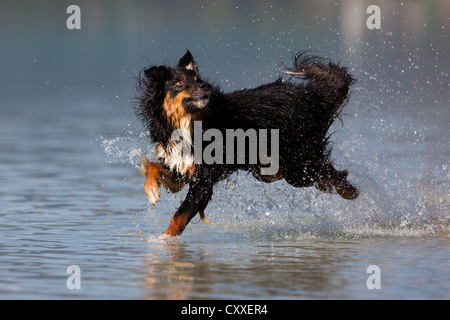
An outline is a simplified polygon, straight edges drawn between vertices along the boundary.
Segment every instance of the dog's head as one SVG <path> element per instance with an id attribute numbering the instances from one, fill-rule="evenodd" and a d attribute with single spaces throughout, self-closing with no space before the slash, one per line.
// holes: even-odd
<path id="1" fill-rule="evenodd" d="M 176 67 L 160 66 L 153 66 L 144 70 L 143 74 L 145 78 L 140 80 L 144 85 L 145 96 L 148 101 L 141 101 L 145 104 L 156 104 L 161 105 L 168 119 L 177 127 L 181 127 L 181 121 L 185 118 L 190 118 L 190 116 L 199 112 L 207 106 L 209 101 L 211 90 L 211 85 L 200 78 L 197 65 L 191 53 L 187 51 L 184 56 L 180 59 Z"/>

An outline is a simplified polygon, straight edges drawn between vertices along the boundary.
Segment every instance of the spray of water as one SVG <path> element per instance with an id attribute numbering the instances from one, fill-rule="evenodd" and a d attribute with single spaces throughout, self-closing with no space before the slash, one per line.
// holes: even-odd
<path id="1" fill-rule="evenodd" d="M 204 225 L 204 228 L 217 228 L 221 230 L 236 230 L 253 237 L 270 237 L 280 238 L 306 236 L 314 237 L 335 236 L 354 237 L 395 235 L 400 236 L 424 236 L 437 234 L 446 236 L 450 235 L 449 203 L 448 196 L 442 188 L 448 181 L 448 176 L 442 182 L 429 180 L 425 189 L 423 179 L 412 179 L 396 162 L 387 167 L 385 162 L 396 161 L 389 151 L 372 148 L 370 142 L 356 129 L 348 139 L 340 142 L 340 147 L 336 149 L 339 160 L 350 172 L 349 179 L 357 185 L 361 192 L 360 197 L 353 201 L 344 200 L 335 194 L 324 194 L 314 188 L 298 189 L 294 188 L 283 181 L 268 184 L 257 181 L 245 172 L 241 172 L 216 185 L 213 197 L 206 211 L 208 218 L 219 226 Z M 151 150 L 147 144 L 146 133 L 128 131 L 125 135 L 108 139 L 99 137 L 110 162 L 124 164 L 136 168 L 136 175 L 139 175 L 140 160 L 139 155 L 146 154 Z M 168 223 L 170 217 L 187 191 L 186 188 L 174 196 L 163 192 L 161 199 L 156 207 L 149 206 L 147 212 L 149 220 L 156 219 Z M 439 173 L 437 168 L 433 174 L 441 175 L 446 170 L 445 165 Z M 368 146 L 362 147 L 365 142 Z M 162 229 L 156 231 L 162 233 Z"/>

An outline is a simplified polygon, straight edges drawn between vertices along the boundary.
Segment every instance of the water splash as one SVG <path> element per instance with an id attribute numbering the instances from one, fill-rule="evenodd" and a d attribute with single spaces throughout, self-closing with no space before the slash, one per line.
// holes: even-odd
<path id="1" fill-rule="evenodd" d="M 120 136 L 109 139 L 100 136 L 99 139 L 104 150 L 108 157 L 108 163 L 117 163 L 128 164 L 139 168 L 141 164 L 139 155 L 151 155 L 150 146 L 146 142 L 146 138 L 144 133 L 135 134 L 133 131 L 128 131 L 126 136 Z"/>
<path id="2" fill-rule="evenodd" d="M 397 138 L 404 138 L 404 129 L 397 129 L 398 133 L 384 138 L 382 147 L 376 137 L 361 133 L 373 124 L 366 122 L 353 130 L 345 129 L 347 135 L 338 137 L 334 154 L 342 168 L 348 168 L 350 173 L 349 178 L 360 190 L 360 197 L 353 201 L 344 200 L 335 194 L 324 194 L 314 188 L 296 189 L 282 181 L 268 184 L 257 181 L 244 172 L 240 172 L 221 182 L 215 186 L 213 198 L 206 210 L 207 217 L 219 226 L 202 225 L 205 231 L 215 228 L 225 231 L 243 232 L 248 237 L 273 237 L 277 238 L 342 236 L 347 237 L 388 236 L 450 236 L 450 205 L 448 190 L 449 177 L 446 164 L 425 169 L 420 166 L 415 171 L 411 171 L 418 160 L 410 155 L 409 148 L 399 148 Z M 147 154 L 149 150 L 145 133 L 128 131 L 124 134 L 110 139 L 100 137 L 100 141 L 111 163 L 118 163 L 138 168 L 140 164 L 139 154 Z M 187 191 L 187 186 L 175 196 L 162 191 L 161 199 L 156 207 L 151 206 L 145 213 L 153 222 L 162 224 L 160 228 L 165 228 L 170 219 L 170 214 L 176 210 Z M 160 235 L 164 230 L 157 229 L 154 238 Z M 382 130 L 379 125 L 375 130 Z M 153 234 L 148 241 L 153 241 Z"/>

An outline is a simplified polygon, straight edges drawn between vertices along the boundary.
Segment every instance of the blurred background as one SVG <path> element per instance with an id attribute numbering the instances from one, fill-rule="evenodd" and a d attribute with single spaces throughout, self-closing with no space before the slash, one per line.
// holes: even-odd
<path id="1" fill-rule="evenodd" d="M 98 107 L 107 111 L 118 105 L 129 106 L 128 99 L 132 98 L 136 74 L 147 64 L 174 63 L 188 48 L 194 54 L 204 74 L 227 90 L 251 87 L 276 78 L 281 61 L 288 63 L 294 51 L 305 50 L 337 60 L 350 67 L 360 82 L 356 85 L 369 91 L 371 101 L 377 100 L 379 107 L 408 108 L 408 101 L 420 101 L 430 109 L 439 102 L 449 102 L 448 76 L 450 56 L 448 50 L 450 1 L 359 1 L 355 0 L 337 1 L 189 1 L 108 1 L 0 1 L 1 77 L 1 109 L 7 109 L 6 102 L 32 101 L 36 99 L 67 100 L 90 99 L 108 103 L 108 107 L 101 102 Z M 366 9 L 370 3 L 381 7 L 381 30 L 369 30 L 366 26 L 367 14 Z M 66 21 L 70 15 L 65 12 L 69 4 L 77 4 L 81 10 L 81 30 L 67 30 Z"/>

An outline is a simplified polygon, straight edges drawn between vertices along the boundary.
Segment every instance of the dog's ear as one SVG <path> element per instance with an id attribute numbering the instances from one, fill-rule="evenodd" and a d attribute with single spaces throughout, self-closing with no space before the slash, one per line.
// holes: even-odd
<path id="1" fill-rule="evenodd" d="M 198 73 L 198 68 L 196 62 L 195 62 L 193 57 L 189 50 L 187 50 L 184 56 L 179 60 L 178 67 L 185 68 L 185 69 L 194 71 L 197 75 Z"/>
<path id="2" fill-rule="evenodd" d="M 163 84 L 169 79 L 170 75 L 170 71 L 166 66 L 162 66 L 156 67 L 157 66 L 153 66 L 149 68 L 144 70 L 144 74 L 148 81 L 158 84 Z"/>

